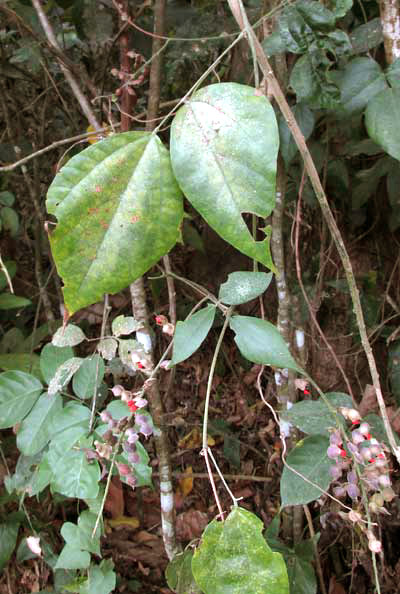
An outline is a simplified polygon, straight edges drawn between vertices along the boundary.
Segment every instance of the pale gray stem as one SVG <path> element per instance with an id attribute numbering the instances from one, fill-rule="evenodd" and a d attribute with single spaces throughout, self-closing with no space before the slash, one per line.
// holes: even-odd
<path id="1" fill-rule="evenodd" d="M 163 424 L 163 408 L 157 377 L 151 377 L 146 384 L 146 393 L 148 397 L 149 407 L 154 423 L 158 430 L 154 436 L 157 455 L 159 464 L 161 516 L 162 534 L 165 548 L 168 558 L 171 559 L 180 551 L 176 540 L 174 494 L 173 490 L 169 448 L 166 429 Z M 143 277 L 131 284 L 130 288 L 133 314 L 136 320 L 142 323 L 141 333 L 148 335 L 148 343 L 151 344 L 151 336 Z M 150 351 L 151 367 L 154 368 L 153 351 Z M 150 376 L 153 369 L 148 369 Z"/>

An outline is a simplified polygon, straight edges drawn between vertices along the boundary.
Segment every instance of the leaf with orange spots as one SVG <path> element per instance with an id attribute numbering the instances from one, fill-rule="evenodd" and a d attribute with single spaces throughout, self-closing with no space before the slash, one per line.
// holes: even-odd
<path id="1" fill-rule="evenodd" d="M 141 276 L 174 246 L 179 237 L 179 229 L 183 214 L 182 194 L 173 175 L 168 151 L 157 136 L 147 132 L 128 132 L 114 135 L 87 148 L 71 159 L 60 171 L 49 188 L 46 205 L 49 213 L 56 216 L 58 223 L 50 238 L 51 249 L 58 271 L 64 282 L 63 292 L 66 306 L 70 314 L 101 300 L 105 293 L 117 293 Z"/>

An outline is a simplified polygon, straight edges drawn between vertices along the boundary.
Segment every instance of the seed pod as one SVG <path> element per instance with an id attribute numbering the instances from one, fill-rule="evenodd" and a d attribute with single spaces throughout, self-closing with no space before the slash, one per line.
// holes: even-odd
<path id="1" fill-rule="evenodd" d="M 103 423 L 106 423 L 112 420 L 112 416 L 110 412 L 106 410 L 105 410 L 100 413 L 100 417 Z"/>

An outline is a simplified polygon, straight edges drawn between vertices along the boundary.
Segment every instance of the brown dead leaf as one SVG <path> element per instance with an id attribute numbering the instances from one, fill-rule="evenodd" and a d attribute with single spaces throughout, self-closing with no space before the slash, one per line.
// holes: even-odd
<path id="1" fill-rule="evenodd" d="M 341 584 L 338 583 L 335 576 L 331 576 L 329 584 L 329 593 L 327 594 L 346 594 L 346 592 Z"/>
<path id="2" fill-rule="evenodd" d="M 123 516 L 124 512 L 124 498 L 122 484 L 118 476 L 114 476 L 111 481 L 109 489 L 105 503 L 104 509 L 109 513 L 113 519 L 118 518 Z"/>
<path id="3" fill-rule="evenodd" d="M 201 536 L 209 521 L 206 513 L 193 509 L 192 509 L 177 515 L 176 528 L 178 540 L 186 541 L 190 541 Z"/>

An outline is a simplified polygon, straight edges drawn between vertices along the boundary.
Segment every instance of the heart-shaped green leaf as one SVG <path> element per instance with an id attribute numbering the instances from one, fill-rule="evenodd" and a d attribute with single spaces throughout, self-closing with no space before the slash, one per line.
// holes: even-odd
<path id="1" fill-rule="evenodd" d="M 243 253 L 273 269 L 268 239 L 256 242 L 252 237 L 241 214 L 250 212 L 264 218 L 272 212 L 275 204 L 275 189 L 276 167 L 279 139 L 277 123 L 273 108 L 264 96 L 259 96 L 254 88 L 234 83 L 222 83 L 208 86 L 197 92 L 178 112 L 173 122 L 171 133 L 171 159 L 174 172 L 180 186 L 188 199 L 215 231 L 224 239 Z"/>
<path id="2" fill-rule="evenodd" d="M 296 470 L 298 475 L 285 465 L 282 475 L 280 486 L 282 507 L 293 505 L 301 505 L 306 504 L 318 498 L 322 495 L 324 490 L 327 490 L 332 480 L 330 473 L 330 468 L 334 462 L 327 457 L 327 449 L 329 445 L 329 438 L 322 435 L 314 435 L 303 440 L 299 441 L 287 457 L 287 464 Z"/>
<path id="3" fill-rule="evenodd" d="M 45 393 L 38 400 L 27 417 L 23 421 L 17 435 L 17 444 L 18 448 L 23 454 L 32 456 L 40 451 L 48 442 L 50 438 L 52 430 L 52 421 L 62 409 L 62 400 L 60 394 L 52 395 Z"/>
<path id="4" fill-rule="evenodd" d="M 146 132 L 128 132 L 115 135 L 93 145 L 72 158 L 59 172 L 50 187 L 46 203 L 48 211 L 57 217 L 58 223 L 50 238 L 51 248 L 58 271 L 64 282 L 64 296 L 66 305 L 70 314 L 103 298 L 104 293 L 114 293 L 120 291 L 144 273 L 174 246 L 179 236 L 179 227 L 183 214 L 181 193 L 173 175 L 168 152 L 158 137 Z"/>
<path id="5" fill-rule="evenodd" d="M 22 421 L 30 411 L 36 402 L 43 390 L 41 382 L 33 376 L 21 371 L 7 371 L 4 373 L 0 374 L 0 429 L 8 428 Z"/>
<path id="6" fill-rule="evenodd" d="M 214 520 L 208 525 L 203 535 L 201 545 L 195 552 L 192 562 L 192 569 L 196 582 L 206 594 L 252 594 L 264 592 L 270 594 L 289 594 L 289 586 L 286 566 L 280 553 L 272 552 L 262 534 L 263 522 L 252 513 L 242 508 L 235 507 L 224 522 L 218 522 Z"/>

